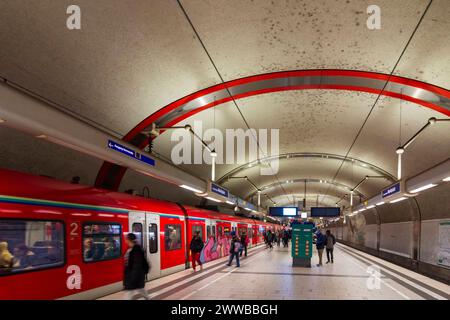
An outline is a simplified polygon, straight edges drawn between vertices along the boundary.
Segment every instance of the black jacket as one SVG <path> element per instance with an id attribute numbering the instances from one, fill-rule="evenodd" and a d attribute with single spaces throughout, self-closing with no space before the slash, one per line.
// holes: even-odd
<path id="1" fill-rule="evenodd" d="M 124 286 L 125 290 L 131 290 L 135 289 L 144 288 L 145 282 L 146 268 L 148 272 L 148 264 L 141 246 L 136 244 L 133 247 L 129 253 L 128 262 L 125 266 L 124 277 Z"/>
<path id="2" fill-rule="evenodd" d="M 199 237 L 193 237 L 190 244 L 190 250 L 193 252 L 201 252 L 204 246 L 202 239 Z"/>

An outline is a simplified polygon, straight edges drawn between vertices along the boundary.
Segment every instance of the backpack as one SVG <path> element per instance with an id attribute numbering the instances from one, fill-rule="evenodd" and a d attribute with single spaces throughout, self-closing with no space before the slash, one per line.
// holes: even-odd
<path id="1" fill-rule="evenodd" d="M 239 241 L 235 241 L 234 244 L 234 252 L 237 253 L 241 250 L 241 246 L 242 246 L 240 242 Z"/>

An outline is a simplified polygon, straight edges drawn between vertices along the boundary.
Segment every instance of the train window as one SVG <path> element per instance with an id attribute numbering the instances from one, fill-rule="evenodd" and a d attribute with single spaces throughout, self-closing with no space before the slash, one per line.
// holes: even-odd
<path id="1" fill-rule="evenodd" d="M 248 228 L 248 236 L 249 238 L 253 238 L 253 232 L 252 228 Z"/>
<path id="2" fill-rule="evenodd" d="M 133 223 L 132 228 L 132 233 L 134 233 L 136 235 L 137 239 L 137 243 L 142 246 L 143 242 L 143 225 L 140 223 Z"/>
<path id="3" fill-rule="evenodd" d="M 119 258 L 121 257 L 121 225 L 112 223 L 87 223 L 83 225 L 83 262 L 95 262 L 109 260 Z"/>
<path id="4" fill-rule="evenodd" d="M 223 227 L 219 226 L 217 228 L 217 234 L 218 236 L 222 236 L 223 232 L 222 234 L 222 228 Z"/>
<path id="5" fill-rule="evenodd" d="M 208 225 L 207 228 L 207 238 L 209 239 L 211 236 L 211 226 Z"/>
<path id="6" fill-rule="evenodd" d="M 158 251 L 158 229 L 157 224 L 151 223 L 149 226 L 149 251 L 151 254 L 159 252 Z"/>
<path id="7" fill-rule="evenodd" d="M 216 226 L 212 226 L 212 236 L 215 240 L 216 238 Z"/>
<path id="8" fill-rule="evenodd" d="M 205 239 L 203 239 L 203 229 L 201 225 L 193 225 L 192 228 L 192 233 L 193 237 L 198 231 L 199 233 L 199 234 L 203 241 L 205 241 Z"/>
<path id="9" fill-rule="evenodd" d="M 248 236 L 247 232 L 247 228 L 243 227 L 239 227 L 238 230 L 239 235 L 247 234 Z"/>
<path id="10" fill-rule="evenodd" d="M 165 226 L 165 233 L 164 231 L 165 239 L 165 250 L 168 251 L 181 249 L 182 244 L 181 225 L 179 224 L 170 224 Z"/>
<path id="11" fill-rule="evenodd" d="M 54 221 L 28 220 L 0 219 L 0 275 L 13 274 L 19 272 L 63 266 L 65 254 L 64 251 L 65 246 L 64 241 L 64 226 L 62 222 Z"/>

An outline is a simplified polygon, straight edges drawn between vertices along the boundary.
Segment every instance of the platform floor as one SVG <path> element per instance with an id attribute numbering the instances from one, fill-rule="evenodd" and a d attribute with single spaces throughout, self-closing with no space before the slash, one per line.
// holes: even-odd
<path id="1" fill-rule="evenodd" d="M 335 259 L 334 264 L 326 264 L 326 255 L 324 251 L 324 263 L 323 267 L 317 267 L 318 257 L 314 249 L 311 268 L 292 267 L 292 259 L 290 255 L 290 249 L 276 247 L 272 250 L 258 247 L 251 250 L 248 257 L 241 260 L 241 267 L 235 268 L 235 261 L 232 267 L 226 266 L 226 259 L 222 259 L 205 264 L 203 271 L 195 273 L 191 270 L 187 270 L 149 282 L 146 287 L 152 299 L 181 300 L 191 299 L 200 300 L 236 300 L 325 299 L 384 299 L 393 300 L 426 299 L 450 299 L 450 286 L 349 247 L 338 243 L 335 248 Z M 124 292 L 120 292 L 101 298 L 109 300 L 120 300 L 124 298 Z M 368 271 L 379 270 L 380 274 L 379 282 Z"/>

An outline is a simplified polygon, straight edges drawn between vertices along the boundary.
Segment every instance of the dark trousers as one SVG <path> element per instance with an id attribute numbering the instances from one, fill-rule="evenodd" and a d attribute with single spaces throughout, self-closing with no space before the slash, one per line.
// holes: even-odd
<path id="1" fill-rule="evenodd" d="M 239 253 L 237 252 L 235 253 L 231 253 L 229 259 L 228 266 L 231 266 L 231 264 L 233 260 L 234 257 L 236 257 L 236 264 L 238 268 L 240 266 Z"/>
<path id="2" fill-rule="evenodd" d="M 329 263 L 330 259 L 330 254 L 331 256 L 331 262 L 333 262 L 333 248 L 330 249 L 326 248 L 327 260 Z"/>
<path id="3" fill-rule="evenodd" d="M 244 247 L 243 245 L 243 250 L 240 251 L 239 256 L 242 256 L 243 251 L 245 253 L 245 257 L 247 257 L 247 245 L 245 245 Z"/>

